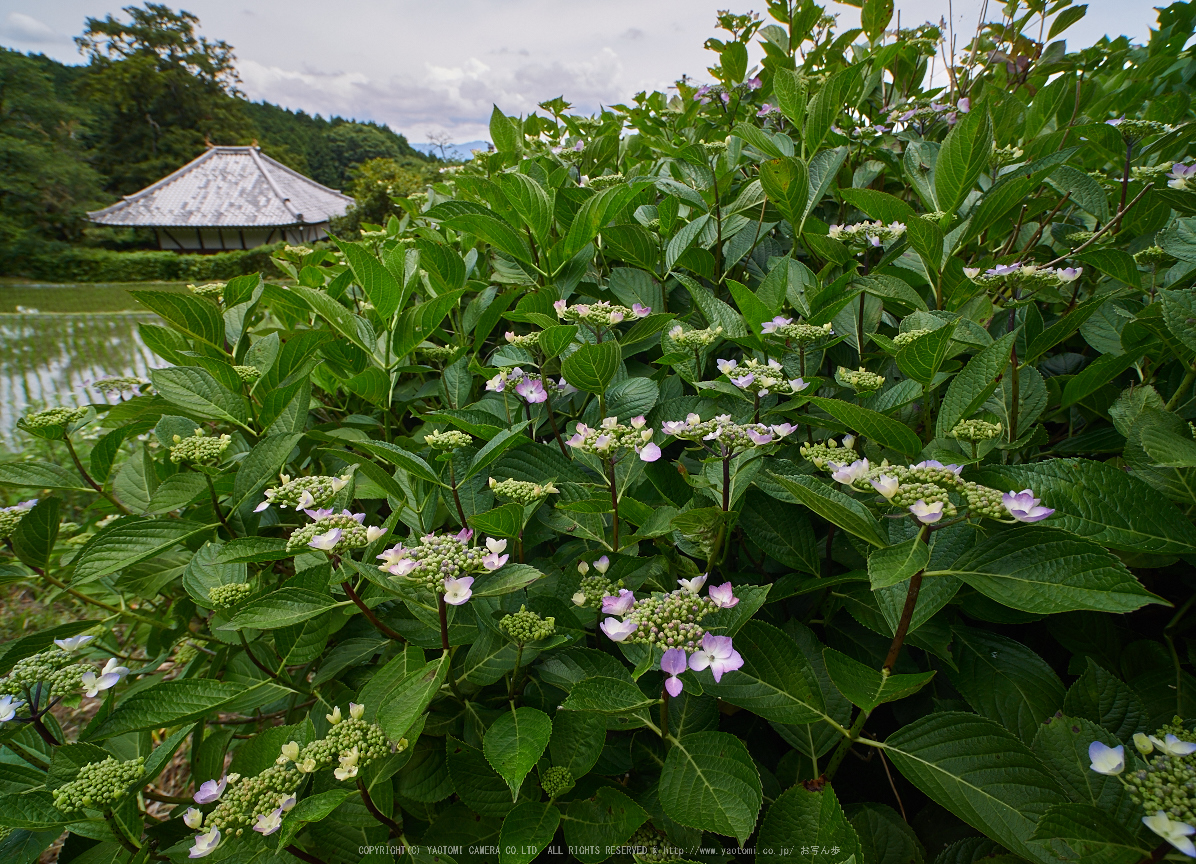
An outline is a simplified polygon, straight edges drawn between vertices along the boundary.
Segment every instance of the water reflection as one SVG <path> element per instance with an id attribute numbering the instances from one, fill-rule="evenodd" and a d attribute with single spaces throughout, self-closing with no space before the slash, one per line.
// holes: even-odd
<path id="1" fill-rule="evenodd" d="M 155 320 L 156 316 L 147 313 L 119 312 L 75 314 L 0 314 L 0 442 L 13 444 L 16 420 L 31 409 L 55 405 L 76 406 L 92 403 L 120 401 L 120 394 L 104 394 L 88 385 L 95 380 L 110 376 L 139 376 L 147 379 L 149 369 L 168 365 L 145 346 L 138 331 L 138 324 Z"/>

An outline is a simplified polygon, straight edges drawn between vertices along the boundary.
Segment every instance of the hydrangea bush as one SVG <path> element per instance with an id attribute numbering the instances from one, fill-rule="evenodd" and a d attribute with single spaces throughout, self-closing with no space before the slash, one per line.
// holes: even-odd
<path id="1" fill-rule="evenodd" d="M 1011 3 L 970 40 L 933 25 L 901 30 L 887 0 L 865 0 L 861 29 L 844 30 L 814 3 L 768 0 L 766 17 L 720 13 L 709 76 L 581 117 L 560 97 L 526 118 L 492 114 L 494 148 L 451 170 L 361 239 L 279 251 L 285 285 L 253 275 L 183 293 L 135 292 L 159 320 L 140 329 L 162 366 L 112 404 L 45 409 L 20 424 L 62 459 L 0 464 L 5 580 L 29 579 L 72 596 L 90 615 L 0 646 L 0 861 L 30 862 L 65 832 L 58 861 L 402 862 L 800 861 L 851 864 L 1161 861 L 1196 855 L 1196 644 L 1192 637 L 1196 537 L 1196 177 L 1190 151 L 1193 7 L 1167 6 L 1146 46 L 1113 39 L 1070 53 L 1060 36 L 1086 7 Z"/>

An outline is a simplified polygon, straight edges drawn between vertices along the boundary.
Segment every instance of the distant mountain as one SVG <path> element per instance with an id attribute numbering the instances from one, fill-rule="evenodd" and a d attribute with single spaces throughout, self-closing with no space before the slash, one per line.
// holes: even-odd
<path id="1" fill-rule="evenodd" d="M 472 157 L 472 149 L 486 149 L 490 147 L 490 142 L 483 140 L 476 140 L 459 144 L 450 144 L 445 149 L 443 157 L 450 161 L 469 161 Z M 440 157 L 442 156 L 439 145 L 431 143 L 410 143 L 411 147 L 419 152 Z"/>

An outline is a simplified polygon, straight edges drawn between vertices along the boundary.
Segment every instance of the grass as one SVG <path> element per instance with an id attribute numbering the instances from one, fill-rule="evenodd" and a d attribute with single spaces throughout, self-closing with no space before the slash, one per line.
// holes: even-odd
<path id="1" fill-rule="evenodd" d="M 4 278 L 0 280 L 0 313 L 16 313 L 18 306 L 37 310 L 43 313 L 70 313 L 144 311 L 131 295 L 129 291 L 150 289 L 186 292 L 186 283 L 178 282 L 110 283 L 43 283 Z"/>

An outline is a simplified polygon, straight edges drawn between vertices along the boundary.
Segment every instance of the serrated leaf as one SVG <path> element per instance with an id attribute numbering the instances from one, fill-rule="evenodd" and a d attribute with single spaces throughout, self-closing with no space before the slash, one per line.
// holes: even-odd
<path id="1" fill-rule="evenodd" d="M 661 773 L 659 789 L 660 802 L 666 814 L 681 825 L 734 837 L 743 845 L 754 830 L 763 799 L 760 775 L 752 758 L 741 741 L 728 733 L 708 731 L 693 733 L 672 741 Z"/>
<path id="2" fill-rule="evenodd" d="M 908 376 L 929 388 L 947 355 L 955 328 L 951 323 L 919 337 L 899 350 L 896 359 L 899 368 Z"/>
<path id="3" fill-rule="evenodd" d="M 562 375 L 568 383 L 581 390 L 597 395 L 602 395 L 617 373 L 622 361 L 620 348 L 617 342 L 608 341 L 596 344 L 584 344 L 561 362 Z"/>
<path id="4" fill-rule="evenodd" d="M 753 620 L 747 622 L 734 637 L 735 648 L 744 660 L 740 670 L 724 673 L 720 682 L 716 682 L 708 671 L 698 675 L 704 690 L 731 704 L 739 706 L 771 721 L 783 723 L 809 723 L 825 718 L 823 698 L 813 668 L 791 639 L 772 625 Z"/>
<path id="5" fill-rule="evenodd" d="M 214 526 L 176 519 L 126 519 L 93 537 L 82 550 L 74 562 L 73 582 L 87 581 L 111 574 L 161 553 L 186 540 L 211 530 Z"/>
<path id="6" fill-rule="evenodd" d="M 230 703 L 245 693 L 245 686 L 240 683 L 229 683 L 205 679 L 190 678 L 163 681 L 138 691 L 120 702 L 115 711 L 86 736 L 89 740 L 103 740 L 132 731 L 178 725 L 200 718 Z"/>
<path id="7" fill-rule="evenodd" d="M 510 562 L 498 570 L 478 577 L 472 588 L 472 594 L 476 597 L 499 596 L 526 588 L 544 577 L 544 573 L 529 565 Z"/>
<path id="8" fill-rule="evenodd" d="M 898 700 L 917 692 L 934 677 L 934 672 L 910 674 L 891 674 L 874 669 L 835 650 L 828 648 L 823 651 L 824 661 L 829 675 L 833 683 L 846 698 L 869 714 L 880 704 Z"/>
<path id="9" fill-rule="evenodd" d="M 647 696 L 633 683 L 626 679 L 600 676 L 582 678 L 574 684 L 567 698 L 560 706 L 560 710 L 592 711 L 603 714 L 625 714 L 644 709 L 656 704 L 658 700 Z"/>
<path id="10" fill-rule="evenodd" d="M 959 121 L 953 126 L 941 145 L 934 171 L 934 188 L 941 211 L 954 213 L 974 186 L 981 173 L 989 166 L 993 145 L 993 133 L 992 122 L 986 110 L 982 108 L 959 117 Z"/>
<path id="11" fill-rule="evenodd" d="M 766 470 L 767 475 L 779 484 L 799 502 L 830 522 L 876 547 L 886 547 L 888 543 L 880 536 L 875 518 L 861 503 L 817 479 L 801 475 L 781 475 Z"/>
<path id="12" fill-rule="evenodd" d="M 396 740 L 408 730 L 436 696 L 449 673 L 449 658 L 445 655 L 432 660 L 405 678 L 387 694 L 377 711 L 377 722 L 392 740 Z"/>
<path id="13" fill-rule="evenodd" d="M 936 427 L 938 437 L 946 437 L 961 420 L 969 419 L 988 399 L 996 389 L 998 378 L 1009 365 L 1011 348 L 1017 335 L 1015 331 L 1003 336 L 977 354 L 952 380 L 942 401 Z"/>
<path id="14" fill-rule="evenodd" d="M 1066 802 L 1062 790 L 1028 748 L 1011 733 L 991 721 L 968 713 L 944 712 L 924 716 L 896 731 L 885 742 L 885 754 L 903 775 L 931 799 L 1015 853 L 1035 862 L 1049 862 L 1043 851 L 1029 844 L 1037 821 L 1050 807 Z"/>
<path id="15" fill-rule="evenodd" d="M 583 864 L 598 864 L 610 857 L 605 848 L 626 843 L 636 829 L 648 819 L 648 813 L 625 794 L 608 786 L 600 786 L 591 798 L 578 798 L 570 801 L 562 815 L 564 838 L 573 855 Z"/>
<path id="16" fill-rule="evenodd" d="M 859 860 L 860 848 L 856 832 L 846 818 L 831 786 L 827 783 L 820 791 L 812 792 L 799 783 L 776 799 L 769 808 L 761 825 L 757 841 L 758 854 L 771 860 L 788 861 L 801 860 L 800 850 L 803 846 L 827 849 L 826 854 L 819 854 L 816 859 L 824 864 L 851 864 Z M 885 864 L 891 864 L 886 857 Z"/>
<path id="17" fill-rule="evenodd" d="M 1037 614 L 1046 614 L 1084 609 L 1111 612 L 1128 612 L 1150 603 L 1167 603 L 1146 590 L 1120 560 L 1097 544 L 1060 529 L 1036 525 L 1029 525 L 993 535 L 966 552 L 946 570 L 926 571 L 926 576 L 956 576 L 986 596 L 1012 608 Z"/>
<path id="18" fill-rule="evenodd" d="M 247 603 L 220 629 L 237 630 L 251 629 L 262 630 L 273 630 L 303 622 L 343 604 L 336 601 L 330 595 L 298 587 L 285 587 Z"/>
<path id="19" fill-rule="evenodd" d="M 0 486 L 8 486 L 22 488 L 37 488 L 80 491 L 92 491 L 76 473 L 49 463 L 35 462 L 10 462 L 0 464 Z"/>
<path id="20" fill-rule="evenodd" d="M 893 449 L 907 456 L 917 455 L 924 446 L 917 435 L 906 425 L 897 420 L 863 407 L 837 399 L 811 396 L 808 401 L 823 410 L 848 427 L 886 447 Z"/>
<path id="21" fill-rule="evenodd" d="M 483 739 L 483 751 L 488 762 L 504 779 L 510 788 L 512 800 L 516 800 L 524 779 L 547 748 L 552 734 L 552 723 L 548 716 L 539 710 L 525 706 L 517 709 L 512 706 L 510 711 L 503 711 L 487 731 Z"/>
<path id="22" fill-rule="evenodd" d="M 906 581 L 925 568 L 930 559 L 930 548 L 920 537 L 916 536 L 902 543 L 873 551 L 868 557 L 867 568 L 872 590 L 879 590 Z"/>
<path id="23" fill-rule="evenodd" d="M 500 864 L 530 864 L 551 841 L 561 821 L 561 812 L 553 804 L 527 801 L 519 804 L 505 817 L 500 834 Z"/>

